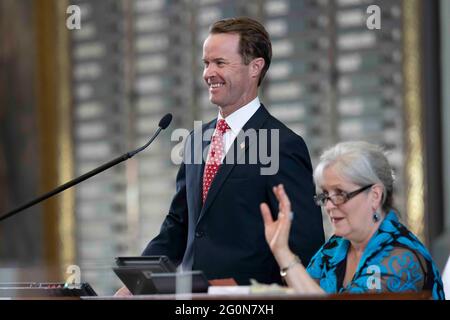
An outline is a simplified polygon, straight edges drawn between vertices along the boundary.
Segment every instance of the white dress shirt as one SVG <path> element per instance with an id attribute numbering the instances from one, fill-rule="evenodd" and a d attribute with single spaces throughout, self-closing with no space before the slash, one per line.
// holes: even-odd
<path id="1" fill-rule="evenodd" d="M 224 135 L 224 145 L 225 151 L 222 157 L 222 161 L 231 146 L 242 128 L 254 114 L 260 106 L 260 101 L 257 95 L 257 97 L 246 105 L 240 108 L 228 116 L 229 117 L 223 118 L 219 112 L 217 120 L 224 119 L 228 125 L 232 129 L 227 131 Z"/>

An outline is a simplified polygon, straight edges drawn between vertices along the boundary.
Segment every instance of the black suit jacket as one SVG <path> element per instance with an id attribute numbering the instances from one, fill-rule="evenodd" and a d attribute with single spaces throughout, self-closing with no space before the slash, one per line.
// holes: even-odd
<path id="1" fill-rule="evenodd" d="M 275 219 L 278 213 L 278 203 L 272 191 L 273 186 L 282 182 L 291 201 L 294 214 L 289 243 L 291 250 L 299 256 L 305 265 L 324 242 L 324 237 L 321 211 L 313 202 L 314 187 L 309 153 L 303 139 L 269 114 L 265 107 L 262 105 L 243 127 L 244 132 L 252 128 L 263 136 L 265 132 L 279 132 L 279 171 L 273 175 L 261 175 L 261 168 L 270 166 L 258 157 L 256 164 L 249 153 L 255 145 L 246 140 L 243 145 L 237 137 L 231 148 L 212 183 L 204 205 L 201 200 L 204 165 L 201 154 L 206 153 L 217 120 L 210 122 L 202 127 L 202 132 L 193 131 L 187 140 L 184 149 L 184 161 L 179 170 L 176 181 L 176 193 L 171 204 L 169 212 L 163 223 L 159 234 L 147 246 L 142 255 L 166 255 L 176 263 L 182 263 L 184 269 L 202 270 L 209 279 L 233 278 L 240 284 L 248 284 L 251 278 L 264 283 L 280 282 L 279 268 L 265 240 L 263 219 L 260 210 L 260 203 L 267 202 Z M 210 132 L 205 141 L 201 141 L 202 133 Z M 276 153 L 276 148 L 272 148 L 268 137 L 269 149 Z"/>

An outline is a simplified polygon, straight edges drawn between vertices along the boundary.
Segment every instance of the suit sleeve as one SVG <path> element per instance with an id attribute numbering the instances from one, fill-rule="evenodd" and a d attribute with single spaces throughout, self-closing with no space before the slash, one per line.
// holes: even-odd
<path id="1" fill-rule="evenodd" d="M 280 183 L 283 184 L 291 202 L 292 209 L 294 216 L 290 233 L 289 244 L 291 250 L 300 257 L 304 265 L 308 265 L 309 261 L 324 243 L 324 235 L 321 209 L 314 203 L 313 198 L 315 191 L 312 174 L 312 168 L 308 150 L 302 138 L 296 135 L 291 134 L 286 137 L 280 137 L 279 160 L 279 170 L 277 174 L 269 177 L 268 182 L 269 205 L 274 219 L 276 219 L 278 212 L 278 203 L 272 191 L 272 187 Z"/>
<path id="2" fill-rule="evenodd" d="M 147 246 L 141 255 L 166 255 L 177 265 L 181 263 L 186 248 L 188 228 L 188 211 L 186 197 L 186 188 L 185 165 L 186 164 L 182 163 L 176 178 L 176 193 L 171 203 L 168 215 L 166 217 L 160 229 L 159 233 Z"/>

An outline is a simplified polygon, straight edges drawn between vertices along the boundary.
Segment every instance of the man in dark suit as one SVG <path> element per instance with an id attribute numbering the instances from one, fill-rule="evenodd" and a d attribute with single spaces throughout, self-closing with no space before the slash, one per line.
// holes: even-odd
<path id="1" fill-rule="evenodd" d="M 248 284 L 251 278 L 264 283 L 281 282 L 280 271 L 265 240 L 263 223 L 259 205 L 265 201 L 274 213 L 278 212 L 278 205 L 271 188 L 281 182 L 289 192 L 294 212 L 290 244 L 305 265 L 324 242 L 324 238 L 321 211 L 313 202 L 314 187 L 312 177 L 312 168 L 307 148 L 303 140 L 270 114 L 257 98 L 258 88 L 270 64 L 271 56 L 271 45 L 269 36 L 262 25 L 250 18 L 236 18 L 217 21 L 211 28 L 203 47 L 204 79 L 208 87 L 210 101 L 219 107 L 218 118 L 201 127 L 201 132 L 192 132 L 185 145 L 183 162 L 177 176 L 176 193 L 159 233 L 144 250 L 143 255 L 166 255 L 185 270 L 202 270 L 209 279 L 233 278 L 240 284 Z M 271 169 L 266 162 L 254 157 L 256 150 L 265 150 L 272 160 Z"/>

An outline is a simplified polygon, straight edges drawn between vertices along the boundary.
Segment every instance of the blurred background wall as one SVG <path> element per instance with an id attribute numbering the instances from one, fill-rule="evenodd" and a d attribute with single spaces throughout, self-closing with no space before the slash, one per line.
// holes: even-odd
<path id="1" fill-rule="evenodd" d="M 178 128 L 192 129 L 195 121 L 208 121 L 217 115 L 217 108 L 209 103 L 202 77 L 202 44 L 211 23 L 223 17 L 246 15 L 262 21 L 271 35 L 273 46 L 273 61 L 259 96 L 272 113 L 305 139 L 315 166 L 321 151 L 339 141 L 360 139 L 377 143 L 385 147 L 396 172 L 396 205 L 405 223 L 425 241 L 442 267 L 450 252 L 450 206 L 449 202 L 450 164 L 450 0 L 426 0 L 226 0 L 0 0 L 0 214 L 5 212 L 146 142 L 165 113 L 173 112 L 174 122 L 148 149 L 134 158 L 10 219 L 0 222 L 0 281 L 64 281 L 67 265 L 78 264 L 82 271 L 82 281 L 89 281 L 99 293 L 110 294 L 120 285 L 110 269 L 118 255 L 138 255 L 152 237 L 156 235 L 174 194 L 177 167 L 172 160 L 177 141 L 171 141 L 171 132 Z M 381 29 L 369 30 L 366 24 L 370 4 L 381 8 Z M 71 4 L 80 7 L 81 29 L 70 30 L 66 24 L 73 11 L 66 11 Z M 327 236 L 332 232 L 324 216 Z"/>
<path id="2" fill-rule="evenodd" d="M 0 1 L 0 8 L 0 131 L 0 209 L 2 213 L 24 202 L 39 193 L 41 179 L 44 174 L 41 170 L 40 137 L 35 133 L 39 132 L 38 113 L 39 113 L 36 94 L 36 42 L 33 21 L 33 11 L 29 9 L 33 1 Z M 43 216 L 41 207 L 34 207 L 25 215 L 19 215 L 0 224 L 0 252 L 3 268 L 5 263 L 20 264 L 27 264 L 31 262 L 41 262 L 44 256 L 43 227 Z"/>

